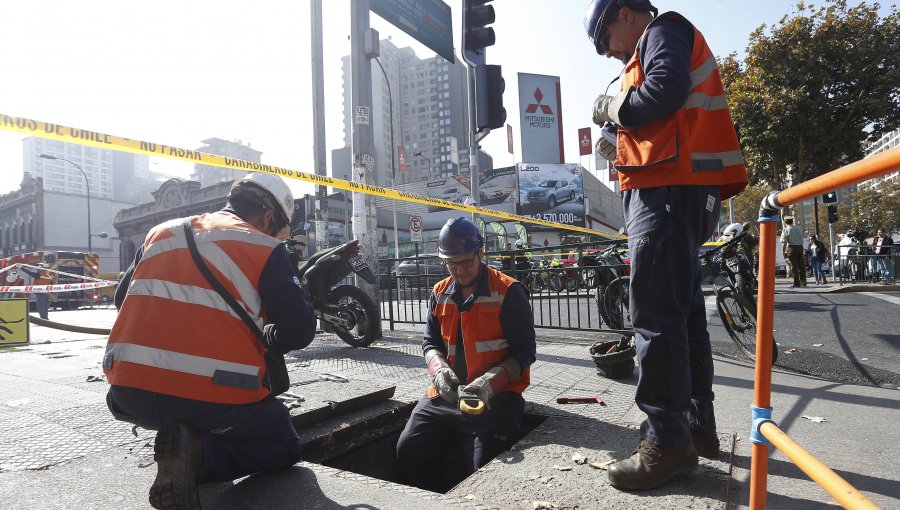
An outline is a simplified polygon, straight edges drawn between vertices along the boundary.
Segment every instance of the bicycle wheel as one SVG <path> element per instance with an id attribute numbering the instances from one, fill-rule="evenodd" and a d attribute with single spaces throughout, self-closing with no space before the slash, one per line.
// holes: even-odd
<path id="1" fill-rule="evenodd" d="M 751 302 L 730 288 L 722 288 L 717 295 L 716 304 L 718 313 L 723 325 L 731 338 L 742 353 L 751 360 L 755 362 L 756 336 L 756 322 L 755 309 Z M 772 363 L 774 366 L 778 356 L 778 349 L 773 336 L 772 345 Z"/>
<path id="2" fill-rule="evenodd" d="M 600 314 L 603 319 L 611 329 L 629 329 L 633 327 L 631 322 L 630 309 L 630 277 L 624 276 L 614 279 L 603 291 L 602 297 L 598 302 L 598 306 Z"/>

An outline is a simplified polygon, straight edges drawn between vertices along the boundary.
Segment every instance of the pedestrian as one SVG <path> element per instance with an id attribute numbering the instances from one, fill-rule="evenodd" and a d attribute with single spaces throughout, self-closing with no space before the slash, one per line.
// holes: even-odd
<path id="1" fill-rule="evenodd" d="M 827 258 L 828 251 L 824 244 L 820 241 L 816 235 L 812 235 L 810 238 L 810 259 L 813 275 L 816 280 L 816 284 L 824 285 L 828 283 L 823 271 L 822 267 Z"/>
<path id="2" fill-rule="evenodd" d="M 257 472 L 291 466 L 301 459 L 300 442 L 286 407 L 270 391 L 279 374 L 287 378 L 282 354 L 308 346 L 316 331 L 315 313 L 293 275 L 285 246 L 278 241 L 287 237 L 293 206 L 292 192 L 279 176 L 256 172 L 234 182 L 225 208 L 217 212 L 165 222 L 152 228 L 116 290 L 115 305 L 120 310 L 109 337 L 102 365 L 110 383 L 106 404 L 116 418 L 157 432 L 153 447 L 158 472 L 149 494 L 150 504 L 157 509 L 199 509 L 198 484 L 229 481 Z M 191 235 L 208 271 L 244 310 L 244 316 L 262 330 L 262 339 L 216 289 L 203 274 L 191 251 Z"/>
<path id="3" fill-rule="evenodd" d="M 22 276 L 18 273 L 17 269 L 13 268 L 8 271 L 6 275 L 6 286 L 17 287 L 24 286 L 24 280 Z M 13 292 L 9 292 L 4 294 L 3 298 L 7 299 L 20 298 L 24 296 L 24 294 Z"/>
<path id="4" fill-rule="evenodd" d="M 784 228 L 781 234 L 781 239 L 785 256 L 791 267 L 791 273 L 793 277 L 793 283 L 792 288 L 806 287 L 806 273 L 803 261 L 803 238 L 801 229 L 794 225 L 794 219 L 791 215 L 783 217 Z"/>
<path id="5" fill-rule="evenodd" d="M 38 263 L 39 271 L 33 271 L 21 266 L 21 270 L 33 278 L 32 286 L 53 285 L 52 275 L 46 269 L 48 266 L 44 263 Z M 41 319 L 48 320 L 49 304 L 50 293 L 37 291 L 34 294 L 35 298 L 36 308 Z"/>
<path id="6" fill-rule="evenodd" d="M 634 401 L 648 416 L 642 427 L 640 444 L 632 456 L 608 467 L 609 482 L 618 489 L 645 490 L 664 484 L 672 475 L 694 471 L 698 454 L 709 457 L 718 455 L 712 388 L 713 364 L 702 289 L 699 249 L 716 228 L 721 202 L 743 190 L 748 180 L 715 58 L 701 33 L 679 13 L 661 13 L 647 0 L 593 0 L 585 16 L 585 28 L 598 53 L 625 62 L 620 92 L 613 96 L 602 94 L 594 101 L 593 119 L 604 131 L 597 144 L 597 152 L 614 160 L 621 184 L 630 258 L 630 309 L 635 333 L 640 374 Z"/>
<path id="7" fill-rule="evenodd" d="M 439 255 L 450 272 L 450 276 L 437 283 L 430 297 L 423 346 L 424 355 L 432 383 L 417 404 L 398 441 L 397 454 L 400 467 L 410 485 L 442 493 L 451 487 L 443 475 L 449 450 L 455 446 L 462 450 L 465 475 L 471 474 L 514 443 L 524 415 L 523 391 L 530 385 L 529 368 L 535 359 L 536 345 L 532 310 L 523 284 L 484 264 L 483 238 L 476 225 L 466 218 L 454 218 L 445 223 L 439 234 Z M 468 414 L 458 408 L 461 395 L 476 395 L 486 408 L 481 414 Z"/>
<path id="8" fill-rule="evenodd" d="M 886 235 L 884 229 L 878 229 L 876 237 L 873 243 L 875 256 L 880 278 L 883 281 L 891 280 L 892 275 L 892 250 L 894 242 L 892 237 Z"/>

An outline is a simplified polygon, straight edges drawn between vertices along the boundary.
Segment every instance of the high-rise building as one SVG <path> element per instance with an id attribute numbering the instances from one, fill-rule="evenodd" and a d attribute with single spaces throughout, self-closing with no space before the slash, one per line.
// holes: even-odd
<path id="1" fill-rule="evenodd" d="M 468 112 L 466 66 L 460 62 L 453 64 L 438 56 L 420 59 L 410 47 L 398 48 L 388 39 L 381 39 L 379 61 L 384 69 L 384 74 L 376 62 L 372 61 L 372 103 L 370 121 L 373 127 L 375 169 L 374 184 L 382 186 L 393 186 L 392 173 L 392 155 L 397 184 L 420 181 L 468 172 Z M 339 178 L 350 174 L 349 148 L 352 139 L 351 84 L 351 64 L 349 55 L 342 58 L 344 131 L 344 148 L 332 151 L 332 176 Z M 396 147 L 404 147 L 407 172 L 401 172 Z M 492 158 L 481 152 L 479 162 L 482 168 L 492 167 Z M 454 144 L 457 148 L 457 158 L 451 158 L 451 148 Z M 394 142 L 392 149 L 391 138 L 392 126 Z M 390 120 L 393 105 L 393 124 Z M 390 86 L 385 85 L 385 75 Z"/>
<path id="2" fill-rule="evenodd" d="M 198 151 L 257 163 L 261 162 L 261 152 L 251 148 L 249 144 L 244 144 L 240 141 L 230 141 L 218 138 L 211 138 L 202 141 L 203 145 Z M 207 187 L 219 182 L 230 182 L 246 175 L 247 171 L 199 164 L 195 164 L 194 171 L 192 178 L 199 181 L 202 187 Z"/>
<path id="3" fill-rule="evenodd" d="M 30 137 L 23 140 L 24 157 L 24 170 L 35 178 L 41 177 L 44 191 L 67 194 L 86 195 L 85 177 L 74 167 L 66 161 L 40 158 L 41 153 L 69 160 L 81 167 L 89 181 L 90 195 L 94 197 L 127 202 L 132 198 L 128 186 L 133 178 L 146 179 L 149 173 L 149 158 L 144 155 L 138 155 L 35 137 Z"/>
<path id="4" fill-rule="evenodd" d="M 866 158 L 885 151 L 900 146 L 900 128 L 896 129 L 883 135 L 877 140 L 867 145 L 865 151 Z M 900 171 L 894 171 L 894 172 L 872 179 L 860 183 L 860 188 L 866 187 L 871 185 L 875 185 L 880 182 L 900 179 Z"/>

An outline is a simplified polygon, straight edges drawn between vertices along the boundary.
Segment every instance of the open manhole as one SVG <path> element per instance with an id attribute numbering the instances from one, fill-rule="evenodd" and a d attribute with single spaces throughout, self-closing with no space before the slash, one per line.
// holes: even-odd
<path id="1" fill-rule="evenodd" d="M 386 481 L 404 485 L 409 485 L 403 476 L 396 456 L 396 447 L 399 437 L 416 403 L 411 402 L 393 410 L 363 421 L 309 442 L 303 445 L 304 460 Z M 448 454 L 445 474 L 446 486 L 438 492 L 446 493 L 467 478 L 464 470 L 461 450 L 454 445 Z M 547 416 L 525 413 L 515 444 L 546 420 Z"/>

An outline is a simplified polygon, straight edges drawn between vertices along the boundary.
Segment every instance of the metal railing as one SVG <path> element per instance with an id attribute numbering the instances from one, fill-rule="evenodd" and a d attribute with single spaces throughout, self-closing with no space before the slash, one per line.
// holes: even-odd
<path id="1" fill-rule="evenodd" d="M 824 193 L 849 186 L 900 169 L 900 146 L 864 159 L 779 192 L 774 192 L 763 200 L 760 211 L 759 272 L 755 375 L 751 433 L 752 445 L 750 495 L 749 508 L 754 509 L 765 509 L 766 503 L 769 444 L 775 446 L 844 507 L 856 509 L 878 508 L 875 504 L 781 431 L 772 419 L 771 395 L 772 345 L 771 339 L 774 332 L 774 296 L 776 229 L 779 218 L 778 212 L 781 208 Z"/>
<path id="2" fill-rule="evenodd" d="M 894 255 L 874 254 L 874 247 L 870 245 L 835 245 L 836 256 L 832 263 L 835 280 L 841 284 L 848 283 L 866 283 L 887 282 L 894 283 L 896 280 Z M 886 251 L 894 247 L 882 247 Z"/>
<path id="3" fill-rule="evenodd" d="M 586 243 L 485 252 L 485 263 L 521 281 L 529 290 L 529 297 L 534 315 L 535 327 L 542 328 L 632 334 L 627 323 L 615 329 L 602 321 L 598 306 L 598 299 L 607 284 L 616 277 L 627 273 L 627 264 L 620 261 L 597 260 L 596 254 L 623 242 L 614 240 Z M 432 254 L 406 258 L 383 258 L 378 262 L 382 318 L 388 321 L 391 330 L 397 323 L 425 323 L 429 298 L 434 284 L 448 276 L 448 272 Z M 552 267 L 550 262 L 555 259 L 559 261 L 559 267 Z"/>

